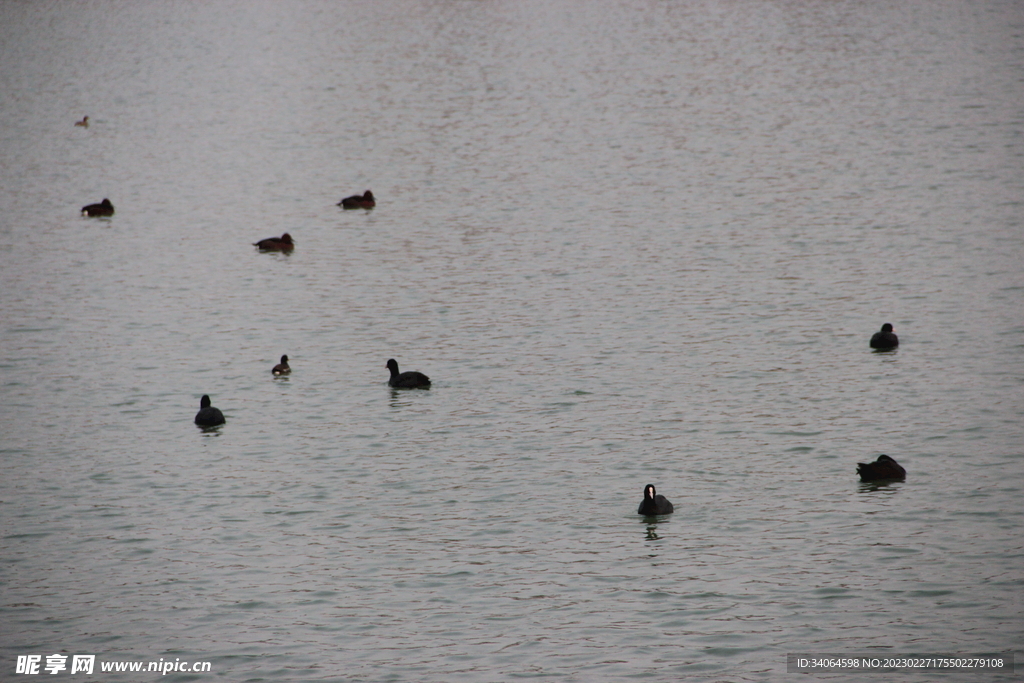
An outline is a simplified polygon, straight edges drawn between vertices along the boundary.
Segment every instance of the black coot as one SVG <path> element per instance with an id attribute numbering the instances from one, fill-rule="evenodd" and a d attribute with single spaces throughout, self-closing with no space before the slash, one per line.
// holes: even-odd
<path id="1" fill-rule="evenodd" d="M 869 463 L 858 463 L 856 472 L 860 475 L 861 481 L 902 480 L 906 478 L 906 470 L 901 466 L 891 457 L 883 454 L 879 456 L 875 462 Z"/>
<path id="2" fill-rule="evenodd" d="M 673 512 L 673 505 L 665 496 L 656 493 L 655 485 L 649 483 L 644 490 L 644 499 L 638 509 L 638 514 L 648 516 L 669 514 Z"/>
<path id="3" fill-rule="evenodd" d="M 81 211 L 82 215 L 90 217 L 108 217 L 114 215 L 114 207 L 108 198 L 104 198 L 101 203 L 92 204 L 82 207 Z"/>
<path id="4" fill-rule="evenodd" d="M 195 424 L 202 426 L 214 426 L 226 423 L 222 412 L 217 408 L 211 406 L 211 401 L 209 395 L 203 395 L 201 399 L 201 407 L 195 418 Z"/>
<path id="5" fill-rule="evenodd" d="M 887 323 L 882 326 L 880 331 L 875 333 L 871 338 L 870 343 L 870 348 L 878 350 L 890 350 L 895 349 L 900 344 L 897 336 L 893 331 L 893 326 Z"/>
<path id="6" fill-rule="evenodd" d="M 429 377 L 417 371 L 410 371 L 399 373 L 398 365 L 395 359 L 389 359 L 385 365 L 391 371 L 391 376 L 388 383 L 392 388 L 429 388 L 431 384 Z"/>

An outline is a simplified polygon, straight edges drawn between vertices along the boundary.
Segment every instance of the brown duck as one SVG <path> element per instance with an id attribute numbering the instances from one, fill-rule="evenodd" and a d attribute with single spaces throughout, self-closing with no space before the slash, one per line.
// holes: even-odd
<path id="1" fill-rule="evenodd" d="M 285 233 L 280 237 L 273 237 L 264 239 L 252 244 L 262 251 L 291 251 L 294 247 L 294 243 L 292 238 L 289 233 Z"/>
<path id="2" fill-rule="evenodd" d="M 345 209 L 371 209 L 375 207 L 375 200 L 374 196 L 370 190 L 366 190 L 363 195 L 354 195 L 343 199 L 337 204 Z"/>

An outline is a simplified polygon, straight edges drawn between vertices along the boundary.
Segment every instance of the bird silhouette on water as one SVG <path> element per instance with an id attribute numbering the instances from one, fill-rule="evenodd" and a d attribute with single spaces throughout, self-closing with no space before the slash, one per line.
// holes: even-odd
<path id="1" fill-rule="evenodd" d="M 106 217 L 114 215 L 114 207 L 108 198 L 104 198 L 101 202 L 84 206 L 81 210 L 82 216 L 93 217 Z"/>
<path id="2" fill-rule="evenodd" d="M 345 209 L 371 209 L 375 207 L 375 198 L 373 194 L 370 190 L 366 190 L 363 195 L 355 195 L 347 197 L 341 200 L 338 205 Z"/>
<path id="3" fill-rule="evenodd" d="M 884 454 L 879 456 L 875 462 L 869 463 L 858 463 L 856 472 L 860 475 L 861 481 L 902 480 L 906 478 L 906 470 L 901 466 L 890 456 Z"/>
<path id="4" fill-rule="evenodd" d="M 262 251 L 291 251 L 294 247 L 293 239 L 289 233 L 285 233 L 280 237 L 272 237 L 261 240 L 252 244 Z"/>
<path id="5" fill-rule="evenodd" d="M 424 374 L 417 371 L 409 371 L 400 373 L 396 359 L 389 359 L 386 364 L 387 369 L 389 369 L 391 374 L 388 384 L 394 388 L 422 388 L 426 389 L 430 388 L 431 380 Z"/>
<path id="6" fill-rule="evenodd" d="M 282 355 L 279 364 L 275 365 L 272 370 L 272 375 L 278 376 L 290 374 L 291 369 L 288 363 L 288 355 Z"/>
<path id="7" fill-rule="evenodd" d="M 224 423 L 225 419 L 222 412 L 217 408 L 211 406 L 211 398 L 207 395 L 203 395 L 201 399 L 201 407 L 195 418 L 195 424 L 206 427 L 219 425 Z"/>
<path id="8" fill-rule="evenodd" d="M 899 343 L 898 337 L 893 331 L 893 327 L 889 322 L 882 326 L 880 331 L 875 333 L 871 338 L 869 343 L 871 348 L 878 350 L 885 351 L 894 349 L 898 347 Z"/>
<path id="9" fill-rule="evenodd" d="M 674 509 L 672 503 L 663 495 L 656 493 L 656 487 L 652 484 L 648 484 L 644 490 L 644 499 L 641 503 L 638 509 L 638 514 L 647 516 L 662 515 L 672 513 Z"/>

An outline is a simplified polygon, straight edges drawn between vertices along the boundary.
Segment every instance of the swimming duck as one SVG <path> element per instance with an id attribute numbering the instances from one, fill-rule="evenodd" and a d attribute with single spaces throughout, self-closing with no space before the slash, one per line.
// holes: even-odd
<path id="1" fill-rule="evenodd" d="M 878 350 L 891 350 L 898 347 L 899 341 L 897 336 L 893 331 L 893 326 L 887 323 L 882 326 L 880 331 L 875 333 L 871 338 L 870 343 L 870 348 Z"/>
<path id="2" fill-rule="evenodd" d="M 288 361 L 288 355 L 281 355 L 281 362 L 273 367 L 272 374 L 276 376 L 290 374 L 291 370 Z"/>
<path id="3" fill-rule="evenodd" d="M 648 516 L 669 514 L 673 512 L 673 505 L 666 497 L 660 494 L 656 494 L 656 490 L 654 484 L 648 484 L 644 490 L 644 499 L 641 503 L 638 509 L 638 514 Z"/>
<path id="4" fill-rule="evenodd" d="M 108 198 L 104 198 L 101 203 L 92 204 L 82 207 L 81 211 L 82 215 L 90 217 L 105 217 L 114 215 L 114 207 Z"/>
<path id="5" fill-rule="evenodd" d="M 88 127 L 89 123 L 88 122 L 89 117 L 88 116 L 84 116 L 84 118 L 80 121 L 75 122 L 74 126 L 81 127 Z"/>
<path id="6" fill-rule="evenodd" d="M 195 424 L 202 426 L 214 426 L 226 423 L 225 419 L 221 411 L 217 408 L 211 406 L 211 398 L 207 395 L 203 395 L 201 399 L 201 407 L 195 418 Z"/>
<path id="7" fill-rule="evenodd" d="M 371 209 L 375 207 L 375 200 L 374 196 L 370 190 L 366 190 L 363 195 L 354 195 L 341 200 L 337 205 L 347 209 Z"/>
<path id="8" fill-rule="evenodd" d="M 280 237 L 267 238 L 252 244 L 262 251 L 291 251 L 294 247 L 294 243 L 292 238 L 289 233 L 285 233 Z"/>
<path id="9" fill-rule="evenodd" d="M 417 371 L 410 371 L 399 373 L 398 365 L 395 359 L 389 359 L 385 365 L 391 371 L 391 376 L 388 383 L 392 388 L 422 388 L 429 389 L 431 384 L 429 377 Z"/>
<path id="10" fill-rule="evenodd" d="M 901 466 L 891 457 L 883 454 L 879 456 L 875 462 L 869 463 L 858 463 L 856 472 L 860 475 L 861 481 L 898 480 L 906 479 L 906 470 Z"/>

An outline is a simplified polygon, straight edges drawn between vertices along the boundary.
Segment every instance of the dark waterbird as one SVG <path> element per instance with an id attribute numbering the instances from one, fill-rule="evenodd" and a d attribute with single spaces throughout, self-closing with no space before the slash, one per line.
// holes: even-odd
<path id="1" fill-rule="evenodd" d="M 394 388 L 420 388 L 429 389 L 431 384 L 429 377 L 417 371 L 409 371 L 400 373 L 396 359 L 388 359 L 386 366 L 390 371 L 391 375 L 388 384 Z"/>
<path id="2" fill-rule="evenodd" d="M 276 376 L 291 374 L 291 369 L 288 363 L 288 355 L 282 355 L 279 364 L 275 365 L 272 370 L 272 374 Z"/>
<path id="3" fill-rule="evenodd" d="M 638 514 L 648 516 L 669 514 L 673 512 L 673 505 L 665 496 L 656 493 L 655 485 L 649 483 L 644 490 L 644 499 L 641 503 L 638 509 Z"/>
<path id="4" fill-rule="evenodd" d="M 84 116 L 84 118 L 80 121 L 75 122 L 74 126 L 81 127 L 88 127 L 89 123 L 88 122 L 89 118 L 88 116 Z"/>
<path id="5" fill-rule="evenodd" d="M 207 395 L 203 395 L 201 399 L 201 407 L 195 418 L 195 424 L 205 427 L 224 424 L 225 420 L 222 412 L 217 408 L 211 406 L 211 398 Z"/>
<path id="6" fill-rule="evenodd" d="M 906 478 L 906 470 L 901 466 L 891 457 L 883 454 L 879 456 L 875 462 L 869 463 L 858 463 L 856 472 L 860 475 L 861 481 L 902 480 Z"/>
<path id="7" fill-rule="evenodd" d="M 83 206 L 81 210 L 82 215 L 90 217 L 105 217 L 114 215 L 114 207 L 109 199 L 105 198 L 99 203 Z"/>
<path id="8" fill-rule="evenodd" d="M 871 338 L 870 343 L 870 348 L 878 350 L 890 350 L 895 349 L 900 344 L 897 336 L 893 331 L 893 326 L 887 323 L 882 326 L 880 331 L 875 333 Z"/>
<path id="9" fill-rule="evenodd" d="M 375 200 L 374 196 L 370 190 L 366 190 L 363 195 L 354 195 L 343 199 L 337 204 L 345 209 L 371 209 L 375 207 Z"/>
<path id="10" fill-rule="evenodd" d="M 261 251 L 291 251 L 294 247 L 294 243 L 292 238 L 289 233 L 285 233 L 280 237 L 273 237 L 264 239 L 252 244 L 257 247 Z"/>

